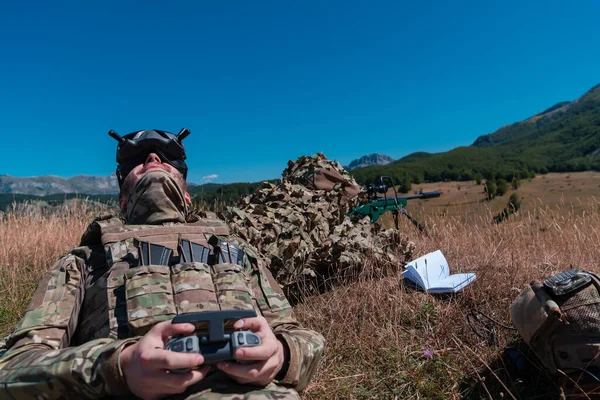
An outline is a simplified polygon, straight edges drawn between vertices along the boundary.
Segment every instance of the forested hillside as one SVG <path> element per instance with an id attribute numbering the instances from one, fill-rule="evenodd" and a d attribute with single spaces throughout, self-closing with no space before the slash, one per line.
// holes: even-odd
<path id="1" fill-rule="evenodd" d="M 459 147 L 444 153 L 430 154 L 421 152 L 409 155 L 390 165 L 364 168 L 351 171 L 360 183 L 371 182 L 381 175 L 390 175 L 397 184 L 413 182 L 455 180 L 472 180 L 479 177 L 488 178 L 503 178 L 510 180 L 513 176 L 524 177 L 537 173 L 600 170 L 600 84 L 573 102 L 562 102 L 526 120 L 502 128 L 492 134 L 480 136 L 471 146 Z"/>

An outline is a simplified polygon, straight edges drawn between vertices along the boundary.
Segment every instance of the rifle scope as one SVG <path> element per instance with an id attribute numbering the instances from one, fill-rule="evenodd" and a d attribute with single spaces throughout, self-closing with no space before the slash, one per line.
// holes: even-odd
<path id="1" fill-rule="evenodd" d="M 389 176 L 380 176 L 380 184 L 378 185 L 369 184 L 366 189 L 367 195 L 368 200 L 372 201 L 373 200 L 377 200 L 378 198 L 377 194 L 380 193 L 386 195 L 388 190 L 390 187 L 394 188 L 395 198 L 397 195 L 395 188 L 391 179 Z"/>

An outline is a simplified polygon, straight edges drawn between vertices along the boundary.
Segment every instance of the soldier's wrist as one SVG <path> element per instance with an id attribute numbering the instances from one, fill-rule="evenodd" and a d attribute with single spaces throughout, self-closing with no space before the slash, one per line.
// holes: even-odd
<path id="1" fill-rule="evenodd" d="M 132 359 L 133 353 L 137 344 L 137 340 L 136 342 L 130 342 L 125 345 L 119 353 L 118 357 L 119 371 L 120 375 L 122 378 L 124 383 L 127 385 L 127 375 L 126 371 L 128 370 L 131 359 Z"/>
<path id="2" fill-rule="evenodd" d="M 105 361 L 104 372 L 105 379 L 110 395 L 117 396 L 130 395 L 131 393 L 125 379 L 122 366 L 122 353 L 124 349 L 128 348 L 136 343 L 138 339 L 127 339 L 121 343 L 114 353 Z"/>
<path id="3" fill-rule="evenodd" d="M 278 336 L 277 339 L 280 344 L 283 353 L 281 366 L 274 379 L 274 380 L 279 381 L 283 379 L 286 375 L 288 371 L 290 360 L 290 350 L 288 345 L 286 341 L 282 337 Z"/>

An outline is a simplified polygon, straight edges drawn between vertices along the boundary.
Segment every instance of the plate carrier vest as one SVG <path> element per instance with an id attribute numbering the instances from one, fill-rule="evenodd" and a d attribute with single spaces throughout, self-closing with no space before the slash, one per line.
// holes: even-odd
<path id="1" fill-rule="evenodd" d="M 168 320 L 179 314 L 209 310 L 251 309 L 262 315 L 279 311 L 290 306 L 283 293 L 253 248 L 230 237 L 227 225 L 212 213 L 206 213 L 207 217 L 193 223 L 161 225 L 125 225 L 121 219 L 108 215 L 96 219 L 83 235 L 81 245 L 102 244 L 109 269 L 106 278 L 109 326 L 109 338 L 123 338 L 145 334 L 152 326 L 161 321 Z M 199 254 L 193 253 L 193 260 L 184 262 L 180 254 L 182 241 L 187 241 L 207 250 L 211 256 L 204 263 Z M 145 243 L 152 248 L 161 250 L 168 256 L 160 258 L 160 264 L 153 259 L 142 263 L 140 256 L 140 243 Z M 230 253 L 240 255 L 225 260 L 215 255 L 222 246 L 229 246 Z M 255 274 L 259 275 L 259 279 L 250 279 Z"/>

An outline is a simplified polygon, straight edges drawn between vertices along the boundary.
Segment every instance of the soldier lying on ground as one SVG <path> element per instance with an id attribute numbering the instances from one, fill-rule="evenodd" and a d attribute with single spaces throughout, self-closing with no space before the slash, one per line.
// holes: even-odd
<path id="1" fill-rule="evenodd" d="M 227 225 L 212 215 L 200 215 L 190 209 L 190 198 L 185 181 L 187 170 L 182 139 L 190 133 L 184 129 L 177 135 L 150 130 L 131 133 L 122 138 L 112 131 L 110 135 L 119 140 L 117 152 L 117 175 L 121 189 L 119 201 L 123 219 L 106 216 L 96 219 L 83 234 L 80 245 L 59 260 L 40 283 L 23 318 L 7 342 L 8 350 L 0 359 L 0 399 L 98 398 L 133 395 L 146 399 L 168 397 L 183 399 L 275 399 L 298 399 L 297 391 L 305 388 L 315 371 L 324 347 L 324 338 L 316 332 L 302 328 L 293 316 L 291 307 L 270 272 L 266 263 L 252 247 L 229 235 Z M 247 309 L 255 310 L 258 316 L 237 321 L 234 327 L 255 332 L 263 341 L 259 346 L 240 349 L 235 354 L 237 359 L 252 362 L 245 364 L 229 361 L 205 367 L 203 356 L 197 353 L 181 353 L 163 350 L 169 336 L 193 333 L 193 324 L 170 324 L 175 315 L 199 311 Z M 236 264 L 218 259 L 212 263 L 182 262 L 178 245 L 185 239 L 212 250 L 213 238 L 224 238 L 241 256 Z M 166 263 L 144 262 L 140 243 L 172 249 L 173 254 Z M 176 374 L 170 370 L 192 368 L 188 373 Z"/>

